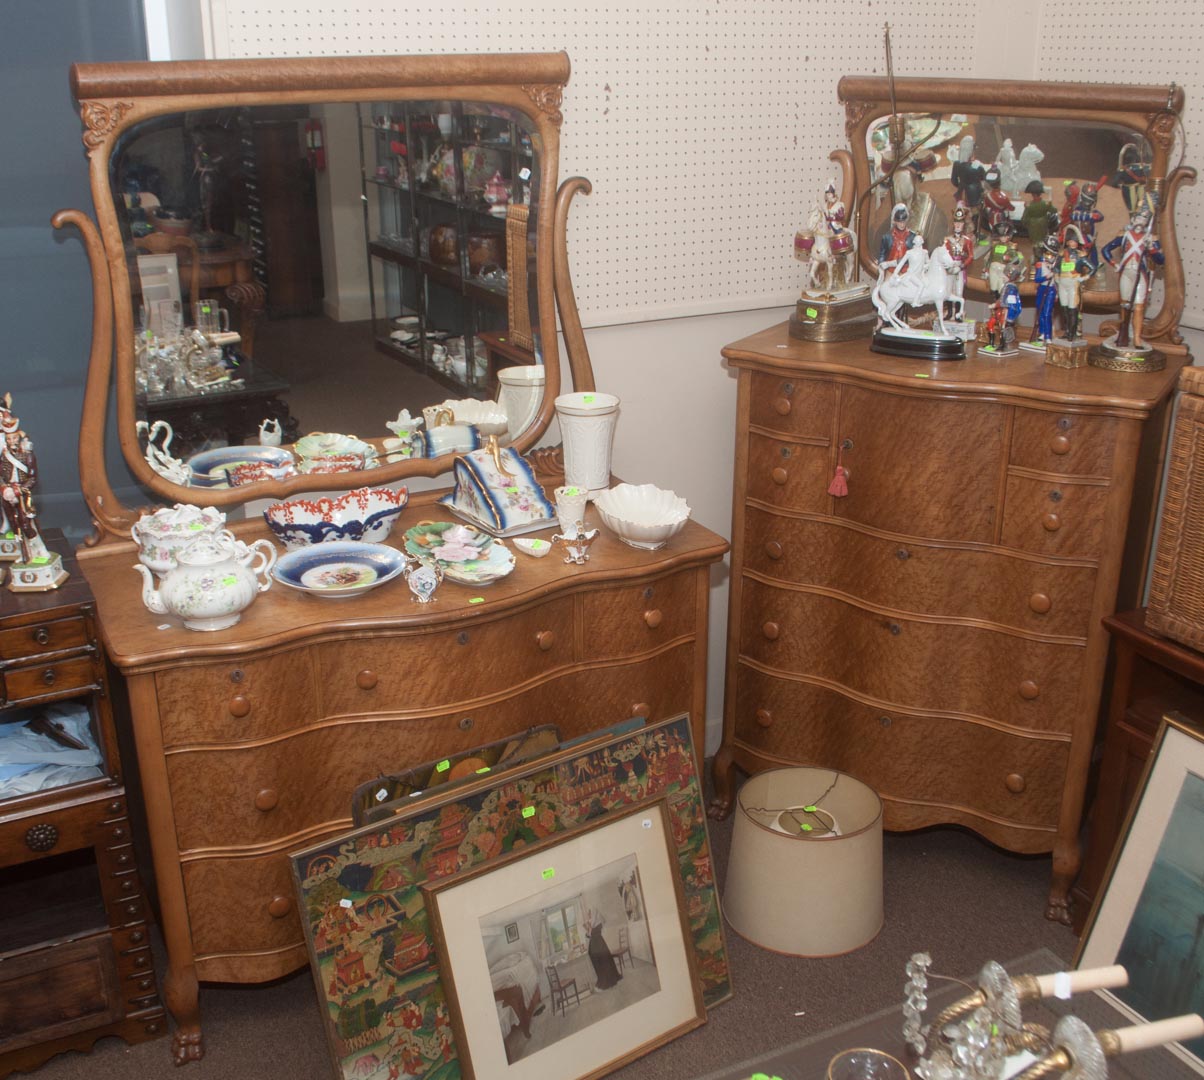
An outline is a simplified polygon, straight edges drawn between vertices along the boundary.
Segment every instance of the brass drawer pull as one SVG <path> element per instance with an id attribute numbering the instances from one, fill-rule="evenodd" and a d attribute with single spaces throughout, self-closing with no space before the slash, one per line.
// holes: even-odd
<path id="1" fill-rule="evenodd" d="M 283 918 L 288 915 L 291 909 L 291 901 L 287 896 L 281 895 L 276 895 L 269 903 L 267 908 L 269 915 L 273 918 L 278 919 Z"/>
<path id="2" fill-rule="evenodd" d="M 546 652 L 552 649 L 555 643 L 555 632 L 548 630 L 544 630 L 537 633 L 536 640 L 539 649 Z"/>
<path id="3" fill-rule="evenodd" d="M 270 788 L 265 788 L 258 792 L 254 800 L 254 804 L 257 810 L 265 813 L 270 811 L 278 805 L 279 798 L 277 790 Z"/>
<path id="4" fill-rule="evenodd" d="M 651 609 L 644 612 L 643 618 L 647 626 L 651 629 L 655 629 L 659 627 L 663 620 L 663 615 L 660 609 Z"/>
<path id="5" fill-rule="evenodd" d="M 355 681 L 357 686 L 362 690 L 367 691 L 374 689 L 378 684 L 378 677 L 376 673 L 370 670 L 366 669 L 357 673 Z"/>
<path id="6" fill-rule="evenodd" d="M 25 833 L 24 840 L 27 847 L 33 852 L 43 852 L 50 851 L 58 843 L 59 833 L 56 827 L 48 823 L 42 823 L 31 826 Z"/>
<path id="7" fill-rule="evenodd" d="M 757 723 L 763 728 L 769 728 L 773 722 L 773 715 L 770 710 L 763 708 L 756 709 L 755 718 Z"/>
<path id="8" fill-rule="evenodd" d="M 772 469 L 771 478 L 773 483 L 779 486 L 784 486 L 788 481 L 789 475 L 786 469 L 779 466 Z"/>
<path id="9" fill-rule="evenodd" d="M 1058 514 L 1054 513 L 1048 513 L 1042 517 L 1042 527 L 1048 532 L 1057 532 L 1061 527 L 1062 523 Z"/>
<path id="10" fill-rule="evenodd" d="M 1048 595 L 1040 592 L 1031 595 L 1029 599 L 1029 605 L 1031 610 L 1038 614 L 1045 614 L 1049 612 L 1052 606 L 1052 601 Z"/>
<path id="11" fill-rule="evenodd" d="M 1025 680 L 1020 684 L 1018 689 L 1021 697 L 1026 700 L 1033 700 L 1037 698 L 1040 692 L 1038 684 L 1032 680 Z"/>
<path id="12" fill-rule="evenodd" d="M 43 671 L 42 679 L 43 683 L 48 686 L 53 686 L 57 680 L 57 673 L 54 668 L 48 668 Z"/>
<path id="13" fill-rule="evenodd" d="M 776 622 L 770 621 L 763 624 L 762 631 L 765 638 L 772 641 L 777 640 L 780 635 L 780 627 Z"/>
<path id="14" fill-rule="evenodd" d="M 764 550 L 768 558 L 775 560 L 779 560 L 783 557 L 784 551 L 780 542 L 771 540 L 765 543 Z"/>
<path id="15" fill-rule="evenodd" d="M 250 701 L 246 696 L 239 694 L 231 698 L 228 706 L 230 714 L 236 718 L 245 718 L 251 711 L 252 706 Z"/>
<path id="16" fill-rule="evenodd" d="M 466 732 L 472 729 L 474 725 L 474 721 L 472 717 L 463 717 L 458 721 L 457 725 L 460 730 Z"/>
<path id="17" fill-rule="evenodd" d="M 48 644 L 50 639 L 49 630 L 45 627 L 39 627 L 34 632 L 32 636 L 35 643 L 39 645 L 44 646 Z"/>
<path id="18" fill-rule="evenodd" d="M 1026 783 L 1025 779 L 1021 774 L 1015 773 L 1010 773 L 1005 778 L 1005 786 L 1012 794 L 1020 794 L 1024 792 L 1026 788 Z"/>

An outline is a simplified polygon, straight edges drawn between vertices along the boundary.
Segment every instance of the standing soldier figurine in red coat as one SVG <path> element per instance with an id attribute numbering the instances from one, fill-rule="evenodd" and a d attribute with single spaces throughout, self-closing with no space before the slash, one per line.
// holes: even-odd
<path id="1" fill-rule="evenodd" d="M 1121 321 L 1117 335 L 1111 344 L 1118 349 L 1139 351 L 1148 349 L 1142 338 L 1145 306 L 1155 267 L 1163 264 L 1165 259 L 1158 240 L 1151 230 L 1153 214 L 1149 205 L 1142 205 L 1131 214 L 1129 226 L 1102 249 L 1102 257 L 1119 275 L 1119 289 L 1121 301 Z"/>
<path id="2" fill-rule="evenodd" d="M 37 476 L 37 465 L 32 443 L 20 426 L 20 421 L 11 411 L 12 395 L 6 393 L 0 401 L 0 429 L 4 442 L 0 454 L 0 504 L 3 508 L 5 546 L 0 558 L 12 561 L 8 586 L 11 591 L 46 591 L 59 587 L 69 576 L 62 566 L 61 556 L 47 549 L 37 524 L 32 495 Z"/>

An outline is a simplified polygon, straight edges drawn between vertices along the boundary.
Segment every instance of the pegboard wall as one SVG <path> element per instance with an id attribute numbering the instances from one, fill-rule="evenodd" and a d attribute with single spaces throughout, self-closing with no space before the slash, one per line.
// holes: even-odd
<path id="1" fill-rule="evenodd" d="M 574 284 L 585 326 L 784 305 L 797 299 L 803 271 L 792 255 L 793 234 L 836 170 L 826 155 L 847 142 L 836 86 L 841 74 L 884 72 L 883 24 L 890 21 L 897 74 L 970 73 L 982 6 L 977 0 L 606 0 L 585 5 L 537 0 L 325 0 L 209 0 L 208 55 L 215 58 L 314 55 L 567 50 L 573 67 L 564 105 L 560 176 L 587 175 L 595 193 L 575 201 L 568 232 Z"/>
<path id="2" fill-rule="evenodd" d="M 216 57 L 567 50 L 573 65 L 565 97 L 560 176 L 585 175 L 595 184 L 592 197 L 576 200 L 568 230 L 574 282 L 585 326 L 787 305 L 797 297 L 803 269 L 792 257 L 792 234 L 835 171 L 826 155 L 847 142 L 835 85 L 843 74 L 884 74 L 883 24 L 891 23 L 896 74 L 1154 83 L 1178 81 L 1187 88 L 1188 164 L 1204 119 L 1204 98 L 1187 79 L 1204 46 L 1204 5 L 1197 0 L 1168 0 L 1137 15 L 1130 0 L 1021 0 L 1004 20 L 979 0 L 608 0 L 580 6 L 546 0 L 201 0 L 207 56 Z M 1197 192 L 1181 192 L 1178 221 L 1188 280 L 1188 325 L 1204 326 L 1204 300 L 1195 299 L 1204 277 L 1204 208 Z"/>

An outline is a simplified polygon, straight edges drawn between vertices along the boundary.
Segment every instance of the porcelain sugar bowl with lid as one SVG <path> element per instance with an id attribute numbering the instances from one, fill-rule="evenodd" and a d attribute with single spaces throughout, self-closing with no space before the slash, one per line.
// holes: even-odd
<path id="1" fill-rule="evenodd" d="M 139 547 L 138 557 L 141 563 L 157 574 L 164 575 L 176 566 L 176 556 L 179 551 L 203 535 L 215 535 L 224 529 L 225 515 L 213 507 L 202 507 L 178 503 L 171 507 L 163 507 L 151 513 L 143 514 L 131 530 L 131 537 Z"/>
<path id="2" fill-rule="evenodd" d="M 144 578 L 142 600 L 151 613 L 178 615 L 188 629 L 215 632 L 233 626 L 259 593 L 267 590 L 271 584 L 270 572 L 277 558 L 276 548 L 268 540 L 258 539 L 248 546 L 226 532 L 213 535 L 203 535 L 176 553 L 176 567 L 166 572 L 157 590 L 149 569 L 140 563 L 133 567 Z"/>

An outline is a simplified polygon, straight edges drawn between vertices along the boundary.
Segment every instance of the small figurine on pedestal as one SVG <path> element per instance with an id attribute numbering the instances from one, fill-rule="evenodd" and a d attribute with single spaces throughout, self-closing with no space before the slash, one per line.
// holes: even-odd
<path id="1" fill-rule="evenodd" d="M 885 354 L 935 360 L 966 358 L 962 336 L 948 331 L 944 321 L 944 308 L 955 263 L 948 250 L 941 244 L 929 256 L 924 247 L 923 237 L 907 228 L 906 207 L 896 205 L 891 231 L 883 236 L 880 251 L 885 257 L 878 261 L 878 279 L 871 296 L 879 318 L 879 326 L 872 338 L 871 349 Z M 936 328 L 932 330 L 911 326 L 898 314 L 903 307 L 914 308 L 927 305 L 934 306 Z M 896 247 L 906 239 L 907 246 L 900 255 L 895 255 Z"/>
<path id="2" fill-rule="evenodd" d="M 1128 354 L 1147 352 L 1151 349 L 1142 339 L 1145 306 L 1155 267 L 1163 265 L 1165 259 L 1158 239 L 1150 230 L 1153 214 L 1149 205 L 1143 205 L 1131 213 L 1129 226 L 1103 248 L 1102 258 L 1118 272 L 1121 303 L 1121 322 L 1115 338 L 1105 343 L 1105 348 Z"/>
<path id="3" fill-rule="evenodd" d="M 1018 281 L 1023 278 L 1026 267 L 1026 261 L 1014 239 L 1014 227 L 1008 219 L 1001 219 L 993 226 L 993 240 L 983 270 L 983 277 L 987 282 L 993 298 L 997 300 L 1009 278 L 1009 268 L 1014 265 L 1019 268 Z"/>
<path id="4" fill-rule="evenodd" d="M 1093 183 L 1084 183 L 1081 187 L 1075 204 L 1069 215 L 1069 223 L 1078 227 L 1081 237 L 1083 254 L 1091 268 L 1091 275 L 1095 274 L 1099 267 L 1100 258 L 1096 243 L 1096 226 L 1103 218 L 1103 214 L 1097 209 L 1098 185 Z"/>
<path id="5" fill-rule="evenodd" d="M 944 238 L 943 245 L 954 263 L 954 268 L 949 271 L 949 291 L 948 302 L 950 306 L 952 318 L 959 322 L 964 320 L 964 285 L 969 267 L 974 257 L 974 241 L 966 232 L 968 216 L 966 208 L 960 205 L 954 209 L 951 227 L 952 231 Z"/>
<path id="6" fill-rule="evenodd" d="M 999 224 L 1005 221 L 1010 222 L 1011 215 L 1016 206 L 1001 186 L 1001 173 L 998 165 L 993 165 L 985 175 L 986 188 L 982 207 L 983 215 L 980 224 L 980 233 L 994 235 Z"/>
<path id="7" fill-rule="evenodd" d="M 1058 217 L 1052 203 L 1048 200 L 1045 187 L 1040 180 L 1033 180 L 1026 186 L 1025 193 L 1031 200 L 1022 215 L 1021 224 L 1031 243 L 1035 259 L 1051 227 L 1051 217 L 1055 223 Z"/>
<path id="8" fill-rule="evenodd" d="M 1060 248 L 1055 233 L 1050 233 L 1045 238 L 1034 263 L 1033 277 L 1036 287 L 1034 322 L 1028 342 L 1021 343 L 1020 348 L 1043 352 L 1053 337 L 1053 318 L 1057 299 L 1056 278 Z"/>
<path id="9" fill-rule="evenodd" d="M 5 442 L 0 453 L 0 497 L 5 518 L 4 541 L 15 541 L 15 549 L 6 545 L 0 558 L 6 561 L 13 560 L 8 585 L 10 591 L 45 591 L 57 588 L 69 577 L 62 565 L 61 555 L 48 551 L 37 524 L 32 495 L 37 477 L 37 465 L 32 443 L 20 426 L 20 421 L 11 411 L 11 394 L 5 393 L 0 408 L 0 430 Z"/>
<path id="10" fill-rule="evenodd" d="M 998 355 L 1011 355 L 1017 353 L 1016 344 L 1015 324 L 1021 312 L 1022 306 L 1018 283 L 1023 273 L 1023 265 L 1013 262 L 1005 266 L 1006 279 L 991 310 L 991 315 L 987 324 L 987 344 L 983 350 Z"/>
<path id="11" fill-rule="evenodd" d="M 1079 328 L 1082 283 L 1092 275 L 1092 268 L 1083 250 L 1081 233 L 1077 225 L 1071 224 L 1064 229 L 1063 242 L 1056 274 L 1057 297 L 1063 323 L 1063 339 L 1071 343 L 1080 341 Z"/>

